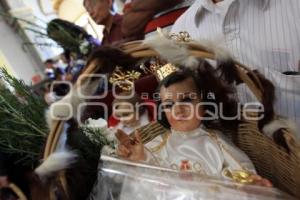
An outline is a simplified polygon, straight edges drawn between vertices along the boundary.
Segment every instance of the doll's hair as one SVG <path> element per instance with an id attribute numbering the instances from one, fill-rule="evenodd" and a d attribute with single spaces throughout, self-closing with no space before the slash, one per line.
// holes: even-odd
<path id="1" fill-rule="evenodd" d="M 173 84 L 181 82 L 189 78 L 193 79 L 195 84 L 197 87 L 199 96 L 201 96 L 201 102 L 209 102 L 219 106 L 222 102 L 223 106 L 222 111 L 224 116 L 229 117 L 236 116 L 238 110 L 235 90 L 230 85 L 225 83 L 218 75 L 217 71 L 206 61 L 202 61 L 195 71 L 188 68 L 184 68 L 169 75 L 161 81 L 158 87 L 157 92 L 159 92 L 162 86 L 166 88 Z M 236 130 L 238 122 L 237 120 L 228 120 L 220 118 L 216 120 L 203 120 L 202 122 L 207 128 L 222 129 L 226 128 L 227 129 Z M 170 125 L 163 111 L 158 110 L 157 113 L 161 116 L 156 120 L 166 128 L 170 129 Z M 214 113 L 215 108 L 206 104 L 202 106 L 204 113 L 204 117 L 209 116 L 208 112 Z M 209 93 L 214 94 L 214 98 L 210 98 Z M 157 108 L 159 109 L 161 101 L 159 99 Z"/>
<path id="2" fill-rule="evenodd" d="M 132 92 L 128 91 L 124 91 L 126 92 L 122 92 L 117 96 L 127 97 L 129 98 L 118 98 L 114 99 L 113 103 L 112 104 L 113 107 L 117 104 L 125 102 L 130 104 L 134 106 L 135 111 L 137 111 L 137 107 L 140 115 L 144 113 L 145 109 L 145 106 L 141 106 L 142 100 L 140 96 L 136 93 L 134 91 L 133 95 Z M 116 109 L 118 109 L 117 106 Z"/>

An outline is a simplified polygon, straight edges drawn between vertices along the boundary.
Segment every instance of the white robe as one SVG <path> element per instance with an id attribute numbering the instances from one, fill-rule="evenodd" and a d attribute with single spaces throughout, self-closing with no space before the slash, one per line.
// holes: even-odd
<path id="1" fill-rule="evenodd" d="M 214 176 L 221 176 L 226 177 L 224 173 L 226 169 L 231 171 L 238 170 L 244 170 L 256 173 L 253 165 L 247 155 L 224 138 L 223 134 L 216 132 L 209 132 L 200 127 L 192 132 L 185 133 L 172 130 L 164 146 L 155 152 L 151 152 L 151 148 L 146 148 L 147 159 L 146 160 L 147 163 L 182 171 L 189 171 Z M 147 147 L 152 146 L 152 147 L 158 144 L 158 137 L 163 145 L 163 136 L 159 136 L 145 146 Z"/>

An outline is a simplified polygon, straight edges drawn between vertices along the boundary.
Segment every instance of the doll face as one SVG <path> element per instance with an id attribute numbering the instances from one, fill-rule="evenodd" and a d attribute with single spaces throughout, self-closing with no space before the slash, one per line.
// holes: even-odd
<path id="1" fill-rule="evenodd" d="M 201 123 L 202 109 L 199 104 L 201 102 L 199 92 L 192 78 L 188 78 L 180 82 L 175 83 L 167 87 L 162 86 L 160 91 L 160 95 L 162 104 L 162 108 L 166 115 L 166 117 L 170 125 L 173 130 L 182 131 L 191 131 L 199 127 Z"/>
<path id="2" fill-rule="evenodd" d="M 139 121 L 138 111 L 135 110 L 133 105 L 127 102 L 120 102 L 122 103 L 118 103 L 114 110 L 114 116 L 118 119 L 119 119 L 121 123 L 122 123 L 126 126 L 131 127 L 133 127 L 137 125 Z"/>

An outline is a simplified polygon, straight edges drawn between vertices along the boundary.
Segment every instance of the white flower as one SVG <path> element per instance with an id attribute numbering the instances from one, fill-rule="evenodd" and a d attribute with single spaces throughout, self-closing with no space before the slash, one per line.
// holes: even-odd
<path id="1" fill-rule="evenodd" d="M 96 120 L 89 118 L 87 121 L 86 127 L 96 129 L 107 129 L 107 121 L 101 118 L 100 118 Z"/>
<path id="2" fill-rule="evenodd" d="M 116 150 L 111 147 L 107 145 L 106 145 L 104 146 L 103 146 L 102 150 L 102 154 L 109 155 L 113 155 L 117 152 L 114 151 Z"/>
<path id="3" fill-rule="evenodd" d="M 116 141 L 118 141 L 115 135 L 115 129 L 111 128 L 108 128 L 107 121 L 101 118 L 100 118 L 96 120 L 90 118 L 88 119 L 87 119 L 85 124 L 82 128 L 84 134 L 88 137 L 90 141 L 98 145 L 107 144 L 105 145 L 110 145 L 110 148 L 115 148 L 118 142 Z"/>
<path id="4" fill-rule="evenodd" d="M 88 53 L 89 49 L 89 42 L 86 40 L 84 40 L 80 45 L 79 47 L 80 53 L 84 54 L 84 55 Z"/>
<path id="5" fill-rule="evenodd" d="M 113 142 L 117 140 L 117 139 L 114 133 L 112 132 L 108 134 L 107 133 L 106 137 L 109 142 Z"/>

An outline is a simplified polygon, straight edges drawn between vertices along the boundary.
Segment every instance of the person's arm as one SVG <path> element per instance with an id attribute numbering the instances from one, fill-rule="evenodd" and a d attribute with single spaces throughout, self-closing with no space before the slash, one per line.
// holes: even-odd
<path id="1" fill-rule="evenodd" d="M 163 0 L 165 1 L 157 0 L 136 0 L 132 2 L 132 4 L 130 10 L 124 14 L 122 24 L 122 31 L 123 37 L 128 38 L 141 38 L 144 34 L 143 32 L 146 26 L 151 19 L 158 13 L 162 11 L 172 7 L 181 2 L 183 1 L 181 0 Z"/>

